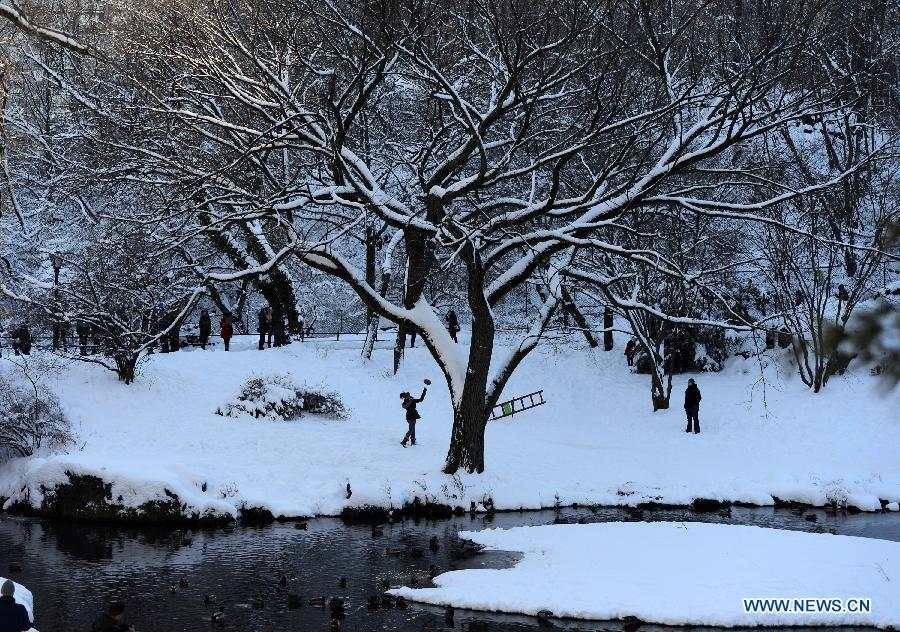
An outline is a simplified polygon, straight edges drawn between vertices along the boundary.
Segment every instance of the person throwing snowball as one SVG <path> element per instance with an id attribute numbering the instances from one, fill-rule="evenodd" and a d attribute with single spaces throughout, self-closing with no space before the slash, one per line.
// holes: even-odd
<path id="1" fill-rule="evenodd" d="M 412 445 L 416 445 L 415 429 L 416 421 L 421 418 L 415 405 L 423 401 L 427 392 L 427 386 L 431 384 L 431 380 L 425 379 L 424 382 L 426 386 L 423 390 L 421 396 L 417 399 L 412 396 L 409 392 L 404 392 L 400 394 L 401 404 L 405 411 L 406 422 L 408 423 L 408 431 L 401 442 L 402 447 L 406 447 L 408 440 Z"/>

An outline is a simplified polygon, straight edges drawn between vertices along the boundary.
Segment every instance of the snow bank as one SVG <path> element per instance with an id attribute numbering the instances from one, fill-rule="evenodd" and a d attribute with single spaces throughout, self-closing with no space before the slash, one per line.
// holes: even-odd
<path id="1" fill-rule="evenodd" d="M 900 625 L 900 543 L 856 537 L 786 531 L 748 526 L 695 523 L 603 523 L 583 525 L 555 525 L 460 533 L 492 550 L 519 551 L 525 555 L 514 568 L 499 570 L 474 569 L 449 572 L 435 577 L 436 588 L 396 588 L 390 593 L 420 602 L 479 610 L 534 615 L 545 609 L 560 617 L 605 620 L 631 616 L 647 622 L 676 625 L 749 626 L 820 625 L 867 625 L 883 627 Z M 829 612 L 745 613 L 742 600 L 755 598 L 839 599 L 848 606 L 848 599 L 870 598 L 871 612 Z"/>
<path id="2" fill-rule="evenodd" d="M 27 609 L 29 617 L 32 622 L 34 621 L 33 596 L 31 592 L 26 588 L 18 583 L 14 582 L 15 586 L 14 598 L 17 603 L 23 605 Z M 3 577 L 0 577 L 0 586 L 7 580 Z M 33 627 L 29 632 L 37 632 Z"/>
<path id="3" fill-rule="evenodd" d="M 696 497 L 768 505 L 775 497 L 818 505 L 834 502 L 876 512 L 883 501 L 900 502 L 900 443 L 899 392 L 885 396 L 868 372 L 833 378 L 821 394 L 813 394 L 789 374 L 770 371 L 761 383 L 755 361 L 733 363 L 720 373 L 694 375 L 703 394 L 700 435 L 686 435 L 679 397 L 689 376 L 676 376 L 671 410 L 651 413 L 648 376 L 629 373 L 621 352 L 588 351 L 567 346 L 539 349 L 527 358 L 505 391 L 510 397 L 543 389 L 548 404 L 487 426 L 485 474 L 450 477 L 441 473 L 452 425 L 452 406 L 439 369 L 425 348 L 409 349 L 399 375 L 391 374 L 391 340 L 381 340 L 371 362 L 359 357 L 362 339 L 343 335 L 340 342 L 316 340 L 263 351 L 254 350 L 252 338 L 233 339 L 233 352 L 195 350 L 152 356 L 135 383 L 126 387 L 109 372 L 77 362 L 44 377 L 73 423 L 74 442 L 64 453 L 44 454 L 0 464 L 0 499 L 40 507 L 50 489 L 69 480 L 69 473 L 96 476 L 111 484 L 110 501 L 131 509 L 176 495 L 188 514 L 236 516 L 243 507 L 264 507 L 277 516 L 336 515 L 346 507 L 403 505 L 414 498 L 467 508 L 490 497 L 498 510 L 574 504 L 635 505 L 642 502 L 690 504 Z M 290 374 L 301 384 L 320 384 L 339 393 L 352 415 L 341 423 L 309 416 L 297 423 L 260 423 L 252 418 L 227 418 L 214 414 L 252 375 Z M 419 390 L 426 376 L 436 383 L 421 404 L 416 447 L 402 448 L 399 443 L 407 428 L 398 393 Z M 0 371 L 13 369 L 4 357 Z"/>

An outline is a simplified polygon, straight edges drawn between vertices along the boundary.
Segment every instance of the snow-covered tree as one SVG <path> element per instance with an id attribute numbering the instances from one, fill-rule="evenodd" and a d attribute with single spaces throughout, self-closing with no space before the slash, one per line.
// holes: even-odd
<path id="1" fill-rule="evenodd" d="M 816 48 L 818 13 L 804 3 L 783 3 L 775 37 L 761 35 L 731 46 L 728 33 L 695 7 L 645 2 L 602 10 L 588 2 L 494 4 L 475 2 L 459 8 L 435 3 L 232 3 L 213 12 L 167 7 L 163 22 L 176 25 L 142 41 L 137 51 L 152 112 L 164 114 L 174 133 L 158 169 L 178 174 L 182 186 L 202 186 L 208 205 L 221 209 L 210 225 L 237 226 L 267 235 L 271 248 L 248 264 L 210 277 L 223 282 L 272 270 L 284 261 L 297 260 L 346 282 L 372 312 L 420 333 L 444 373 L 454 407 L 453 431 L 445 472 L 484 470 L 484 425 L 512 372 L 536 345 L 562 300 L 560 277 L 583 249 L 651 269 L 688 285 L 698 282 L 695 272 L 675 267 L 643 239 L 626 247 L 630 217 L 637 213 L 683 213 L 709 219 L 779 224 L 770 212 L 789 200 L 824 190 L 842 180 L 866 155 L 829 177 L 791 190 L 761 184 L 750 169 L 723 167 L 721 158 L 743 144 L 772 136 L 804 117 L 823 116 L 841 106 L 841 91 L 824 92 L 814 76 L 793 84 L 786 79 L 803 71 Z M 537 277 L 548 287 L 529 332 L 502 358 L 495 358 L 495 309 L 511 292 Z M 365 231 L 374 218 L 398 237 L 406 262 L 402 296 L 392 301 L 365 273 Z M 453 343 L 424 291 L 430 275 L 449 267 L 461 272 L 471 324 L 471 345 L 467 350 Z M 733 192 L 726 200 L 716 193 L 722 186 Z"/>
<path id="2" fill-rule="evenodd" d="M 561 307 L 574 304 L 567 285 L 573 278 L 596 287 L 631 323 L 653 355 L 653 403 L 668 405 L 665 331 L 712 324 L 746 329 L 765 324 L 737 306 L 724 289 L 746 258 L 733 242 L 766 233 L 835 247 L 842 252 L 876 252 L 879 247 L 813 230 L 803 209 L 843 188 L 881 155 L 888 140 L 883 134 L 805 179 L 786 142 L 798 125 L 843 116 L 860 97 L 857 83 L 840 79 L 842 62 L 828 51 L 844 44 L 822 4 L 790 1 L 706 5 L 648 0 L 601 6 L 586 0 L 445 3 L 427 2 L 229 0 L 225 2 L 157 3 L 142 8 L 140 19 L 117 21 L 114 73 L 79 83 L 38 63 L 68 100 L 80 106 L 77 143 L 84 156 L 77 161 L 93 191 L 84 208 L 113 207 L 99 216 L 104 228 L 120 236 L 143 230 L 146 252 L 163 255 L 166 267 L 179 269 L 181 313 L 203 293 L 246 296 L 248 285 L 291 317 L 338 296 L 332 283 L 341 282 L 359 301 L 372 344 L 381 317 L 398 325 L 397 360 L 407 334 L 417 331 L 442 370 L 453 404 L 453 429 L 444 471 L 483 471 L 485 426 L 511 375 L 540 341 Z M 497 344 L 498 323 L 507 322 L 513 298 L 525 294 L 526 324 L 508 349 Z M 455 344 L 445 329 L 445 307 L 460 305 L 470 322 L 470 345 Z M 10 266 L 8 287 L 40 287 L 42 281 L 22 266 Z M 140 204 L 124 205 L 110 190 L 139 194 Z"/>

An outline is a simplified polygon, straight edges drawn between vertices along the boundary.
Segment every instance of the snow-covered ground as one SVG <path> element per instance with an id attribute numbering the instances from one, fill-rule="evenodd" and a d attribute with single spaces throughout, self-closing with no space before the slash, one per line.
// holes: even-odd
<path id="1" fill-rule="evenodd" d="M 544 609 L 559 617 L 602 620 L 635 617 L 645 622 L 678 625 L 750 626 L 827 625 L 837 626 L 868 625 L 883 627 L 900 625 L 900 543 L 883 540 L 719 524 L 663 523 L 605 523 L 582 525 L 555 525 L 460 533 L 491 550 L 519 551 L 525 555 L 513 568 L 500 570 L 473 569 L 448 572 L 433 579 L 437 588 L 395 589 L 389 592 L 420 602 L 489 611 L 535 615 Z M 745 612 L 743 600 L 760 598 L 790 599 L 790 612 Z M 825 607 L 812 605 L 813 611 L 799 611 L 793 599 L 834 599 Z M 870 612 L 860 612 L 853 599 L 870 599 Z"/>
<path id="2" fill-rule="evenodd" d="M 736 360 L 721 373 L 695 375 L 703 395 L 700 436 L 685 434 L 681 398 L 688 376 L 676 376 L 672 410 L 651 413 L 648 376 L 629 374 L 619 347 L 609 353 L 565 346 L 534 351 L 510 382 L 507 396 L 543 389 L 547 405 L 489 425 L 486 440 L 486 474 L 449 477 L 440 473 L 451 430 L 451 405 L 439 371 L 425 348 L 412 349 L 398 377 L 390 374 L 391 351 L 379 349 L 371 362 L 359 358 L 360 340 L 306 342 L 260 352 L 250 348 L 250 338 L 241 338 L 232 352 L 198 350 L 152 356 L 133 385 L 125 386 L 110 372 L 78 361 L 53 371 L 42 368 L 40 355 L 28 360 L 58 397 L 74 424 L 76 440 L 65 453 L 41 455 L 0 464 L 0 497 L 40 504 L 45 489 L 67 480 L 66 472 L 95 474 L 112 483 L 112 497 L 132 508 L 174 491 L 190 510 L 234 515 L 241 506 L 263 507 L 283 516 L 338 514 L 345 506 L 400 505 L 416 496 L 463 507 L 491 496 L 497 509 L 534 508 L 573 503 L 632 504 L 648 501 L 686 505 L 697 497 L 771 505 L 773 497 L 822 505 L 834 501 L 869 510 L 880 509 L 879 499 L 900 501 L 900 419 L 897 393 L 883 394 L 865 370 L 831 381 L 822 394 L 812 394 L 791 374 L 770 369 L 761 383 L 756 361 Z M 215 410 L 233 398 L 251 374 L 290 373 L 297 384 L 322 385 L 341 394 L 351 414 L 347 421 L 307 417 L 290 423 L 217 416 Z M 399 443 L 407 428 L 398 395 L 404 389 L 418 393 L 426 376 L 435 382 L 419 409 L 418 446 L 403 448 Z M 13 370 L 5 357 L 0 370 Z"/>
<path id="3" fill-rule="evenodd" d="M 15 589 L 13 597 L 16 603 L 23 605 L 27 609 L 30 621 L 34 622 L 33 597 L 32 593 L 25 587 L 15 582 L 14 581 Z M 0 585 L 2 585 L 7 579 L 1 576 L 0 577 Z M 29 632 L 38 632 L 33 627 Z"/>

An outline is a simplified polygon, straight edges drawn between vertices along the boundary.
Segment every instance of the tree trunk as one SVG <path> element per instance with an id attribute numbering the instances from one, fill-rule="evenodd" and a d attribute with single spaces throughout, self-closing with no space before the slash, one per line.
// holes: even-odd
<path id="1" fill-rule="evenodd" d="M 671 373 L 667 375 L 667 383 L 664 387 L 663 378 L 659 373 L 657 367 L 653 367 L 651 374 L 651 395 L 654 413 L 658 410 L 667 410 L 670 406 L 670 397 L 672 389 L 672 378 Z"/>
<path id="2" fill-rule="evenodd" d="M 494 345 L 495 327 L 492 313 L 484 292 L 485 272 L 478 253 L 470 245 L 464 250 L 468 271 L 468 300 L 472 315 L 471 338 L 467 367 L 462 393 L 454 403 L 454 418 L 450 444 L 444 468 L 444 473 L 453 474 L 463 467 L 469 473 L 484 471 L 484 437 L 489 411 L 487 404 L 487 385 Z"/>
<path id="3" fill-rule="evenodd" d="M 377 336 L 380 319 L 379 315 L 370 309 L 371 314 L 367 324 L 366 338 L 361 356 L 370 360 L 372 355 Z M 381 287 L 379 292 L 381 297 L 385 297 L 389 288 L 391 276 L 390 272 L 385 271 L 382 275 Z M 396 373 L 399 368 L 399 358 L 395 355 L 395 359 L 394 372 Z"/>
<path id="4" fill-rule="evenodd" d="M 613 333 L 612 329 L 613 325 L 613 314 L 612 309 L 607 305 L 604 310 L 603 324 L 604 330 L 604 350 L 609 351 L 613 350 L 614 344 Z"/>
<path id="5" fill-rule="evenodd" d="M 393 357 L 393 373 L 397 374 L 405 352 L 406 333 L 406 329 L 405 325 L 401 323 L 398 327 L 397 335 L 395 341 Z"/>
<path id="6" fill-rule="evenodd" d="M 410 228 L 406 237 L 407 255 L 407 264 L 404 295 L 404 308 L 412 309 L 424 293 L 425 282 L 430 269 L 428 251 L 428 245 L 425 237 L 421 232 Z M 397 337 L 394 352 L 394 373 L 396 374 L 404 356 L 404 351 L 407 334 L 412 332 L 401 324 L 398 328 Z"/>
<path id="7" fill-rule="evenodd" d="M 271 275 L 257 275 L 251 277 L 252 284 L 263 295 L 268 305 L 274 309 L 281 305 L 288 318 L 289 330 L 293 332 L 295 327 L 300 325 L 292 288 L 290 294 L 291 298 L 287 301 L 291 305 L 285 305 L 281 295 L 283 294 L 273 281 Z M 258 265 L 257 261 L 236 242 L 219 230 L 208 230 L 206 233 L 214 247 L 230 259 L 236 268 L 241 269 L 251 268 Z M 209 226 L 211 220 L 209 215 L 200 213 L 200 222 L 205 226 Z M 241 322 L 240 309 L 234 315 L 234 322 Z"/>
<path id="8" fill-rule="evenodd" d="M 133 353 L 122 352 L 116 354 L 115 359 L 118 378 L 127 385 L 133 382 L 135 375 L 136 365 L 140 356 Z"/>
<path id="9" fill-rule="evenodd" d="M 297 308 L 297 295 L 294 285 L 294 279 L 285 270 L 282 266 L 273 266 L 266 275 L 272 296 L 266 295 L 269 306 L 275 311 L 281 311 L 287 318 L 288 331 L 292 333 L 299 333 L 299 314 Z M 258 261 L 265 261 L 269 259 L 271 254 L 264 236 L 256 233 L 247 226 L 242 226 L 242 231 L 250 254 Z"/>
<path id="10" fill-rule="evenodd" d="M 590 348 L 596 348 L 598 343 L 592 332 L 589 329 L 589 324 L 584 316 L 574 301 L 568 289 L 564 285 L 561 289 L 561 294 L 571 313 L 576 324 L 582 332 Z"/>
<path id="11" fill-rule="evenodd" d="M 376 272 L 377 239 L 371 227 L 367 227 L 365 239 L 365 281 L 371 287 L 375 286 Z M 375 315 L 374 311 L 369 307 L 367 307 L 367 315 L 366 322 L 370 323 Z"/>
<path id="12" fill-rule="evenodd" d="M 379 322 L 379 316 L 375 314 L 367 321 L 366 335 L 361 355 L 365 359 L 371 359 L 377 337 L 377 333 Z"/>
<path id="13" fill-rule="evenodd" d="M 445 461 L 444 473 L 454 474 L 461 468 L 470 473 L 481 473 L 485 470 L 484 459 L 484 437 L 487 420 L 487 416 L 483 399 L 479 400 L 476 396 L 465 397 L 465 393 L 463 401 L 458 407 L 454 405 L 454 416 L 450 447 Z"/>

